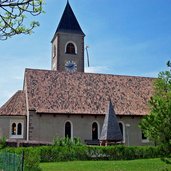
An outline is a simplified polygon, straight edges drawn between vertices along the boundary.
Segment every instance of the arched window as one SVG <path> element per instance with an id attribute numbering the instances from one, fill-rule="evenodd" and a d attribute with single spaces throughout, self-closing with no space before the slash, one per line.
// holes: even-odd
<path id="1" fill-rule="evenodd" d="M 54 44 L 53 49 L 53 57 L 57 56 L 56 55 L 56 46 Z"/>
<path id="2" fill-rule="evenodd" d="M 16 123 L 12 123 L 12 135 L 16 135 Z"/>
<path id="3" fill-rule="evenodd" d="M 148 137 L 142 132 L 142 142 L 144 143 L 148 143 L 149 141 Z"/>
<path id="4" fill-rule="evenodd" d="M 73 43 L 68 43 L 66 47 L 66 53 L 71 54 L 76 54 L 76 52 L 75 47 Z"/>
<path id="5" fill-rule="evenodd" d="M 120 121 L 119 126 L 123 137 L 123 125 Z"/>
<path id="6" fill-rule="evenodd" d="M 71 123 L 70 122 L 66 122 L 65 125 L 65 137 L 71 138 Z"/>
<path id="7" fill-rule="evenodd" d="M 11 120 L 10 123 L 10 131 L 11 129 L 10 134 L 10 138 L 23 138 L 24 137 L 23 132 L 24 134 L 23 128 L 24 130 L 24 120 Z"/>
<path id="8" fill-rule="evenodd" d="M 125 143 L 125 126 L 123 122 L 121 121 L 120 120 L 119 125 L 123 138 L 122 142 Z"/>
<path id="9" fill-rule="evenodd" d="M 22 124 L 20 123 L 18 123 L 17 134 L 18 135 L 22 135 Z"/>
<path id="10" fill-rule="evenodd" d="M 95 121 L 92 125 L 92 140 L 98 140 L 98 125 Z"/>

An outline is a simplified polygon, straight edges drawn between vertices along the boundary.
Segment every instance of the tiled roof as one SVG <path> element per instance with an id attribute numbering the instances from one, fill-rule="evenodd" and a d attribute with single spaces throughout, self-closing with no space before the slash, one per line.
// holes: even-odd
<path id="1" fill-rule="evenodd" d="M 71 7 L 68 1 L 66 5 L 66 6 L 60 21 L 56 31 L 56 33 L 59 32 L 63 32 L 76 33 L 84 35 L 84 34 L 77 20 Z"/>
<path id="2" fill-rule="evenodd" d="M 20 90 L 21 91 L 17 91 L 4 105 L 0 108 L 0 115 L 14 115 L 18 116 L 22 115 L 26 115 L 26 101 L 25 94 L 24 92 Z"/>
<path id="3" fill-rule="evenodd" d="M 110 98 L 114 106 L 116 114 L 121 115 L 145 115 L 149 112 L 147 102 L 150 98 L 152 94 L 152 85 L 153 79 L 151 78 L 140 77 L 99 74 L 81 73 L 82 72 L 71 73 L 46 70 L 26 69 L 25 74 L 25 80 L 28 98 L 29 109 L 34 109 L 38 112 L 43 113 L 63 113 L 70 114 L 68 113 L 79 114 L 106 114 L 108 111 L 108 103 Z"/>
<path id="4" fill-rule="evenodd" d="M 111 101 L 110 100 L 108 107 L 109 105 L 108 109 L 108 113 L 105 116 L 104 122 L 103 124 L 102 131 L 100 136 L 100 140 L 103 141 L 113 141 L 117 142 L 118 141 L 122 141 L 123 138 L 122 135 L 116 115 Z"/>

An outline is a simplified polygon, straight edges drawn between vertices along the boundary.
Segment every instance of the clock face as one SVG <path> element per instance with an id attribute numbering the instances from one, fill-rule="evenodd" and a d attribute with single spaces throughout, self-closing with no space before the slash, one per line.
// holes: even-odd
<path id="1" fill-rule="evenodd" d="M 65 67 L 66 71 L 73 72 L 75 72 L 77 69 L 77 64 L 73 61 L 70 60 L 65 63 Z"/>

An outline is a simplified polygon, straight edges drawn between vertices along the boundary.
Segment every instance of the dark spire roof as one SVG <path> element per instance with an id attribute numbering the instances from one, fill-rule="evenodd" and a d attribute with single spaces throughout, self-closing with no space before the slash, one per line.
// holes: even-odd
<path id="1" fill-rule="evenodd" d="M 123 139 L 122 135 L 116 115 L 114 110 L 113 107 L 111 100 L 110 99 L 108 110 L 108 112 L 105 117 L 100 138 L 101 141 L 111 141 L 115 142 L 120 141 Z"/>
<path id="2" fill-rule="evenodd" d="M 84 34 L 77 20 L 71 7 L 69 3 L 69 2 L 68 0 L 64 11 L 58 26 L 56 32 L 56 33 L 59 32 L 63 32 L 76 33 L 84 35 Z"/>

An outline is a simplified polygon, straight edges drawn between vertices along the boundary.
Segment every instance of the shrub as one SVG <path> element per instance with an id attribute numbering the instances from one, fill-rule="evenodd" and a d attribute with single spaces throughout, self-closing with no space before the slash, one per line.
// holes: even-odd
<path id="1" fill-rule="evenodd" d="M 86 151 L 84 146 L 69 147 L 67 146 L 51 146 L 47 147 L 40 147 L 40 153 L 41 161 L 44 162 L 50 162 L 65 161 L 80 160 L 84 160 L 85 158 L 87 159 L 86 155 Z"/>
<path id="2" fill-rule="evenodd" d="M 23 147 L 17 148 L 6 148 L 8 151 L 16 153 L 21 154 L 24 149 L 25 157 L 25 166 L 28 168 L 38 168 L 39 162 L 55 162 L 62 161 L 83 160 L 125 160 L 136 159 L 151 158 L 164 157 L 164 155 L 158 147 L 149 147 L 145 146 L 141 147 L 127 147 L 122 145 L 110 146 L 106 147 L 102 146 L 103 147 L 97 146 L 84 146 L 86 145 L 78 146 L 74 145 L 70 146 L 60 146 L 55 145 L 51 146 L 43 146 L 31 148 L 31 147 L 27 148 Z"/>
<path id="3" fill-rule="evenodd" d="M 73 138 L 73 140 L 68 137 L 62 138 L 55 137 L 53 141 L 53 145 L 56 146 L 71 146 L 69 147 L 74 146 L 81 146 L 82 144 L 80 138 Z"/>
<path id="4" fill-rule="evenodd" d="M 40 159 L 40 150 L 37 148 L 30 147 L 30 148 L 27 149 L 26 147 L 24 150 L 24 165 L 26 170 L 41 170 L 39 169 Z"/>
<path id="5" fill-rule="evenodd" d="M 7 147 L 6 146 L 6 139 L 7 138 L 3 137 L 1 138 L 0 139 L 0 149 Z"/>
<path id="6" fill-rule="evenodd" d="M 122 145 L 114 146 L 103 147 L 97 146 L 85 146 L 81 145 L 83 146 L 52 146 L 40 147 L 40 161 L 43 162 L 52 162 L 63 161 L 82 160 L 129 160 L 133 159 L 152 158 L 160 157 L 162 156 L 160 150 L 160 148 L 156 147 L 131 147 L 127 147 Z"/>
<path id="7" fill-rule="evenodd" d="M 22 155 L 24 152 L 24 167 L 26 171 L 28 170 L 28 171 L 32 170 L 31 171 L 35 170 L 33 171 L 38 171 L 40 170 L 39 166 L 40 160 L 40 149 L 38 148 L 29 147 L 27 148 L 21 147 L 17 148 L 11 147 L 10 148 L 6 148 L 1 151 L 12 153 L 14 153 L 20 155 Z"/>

